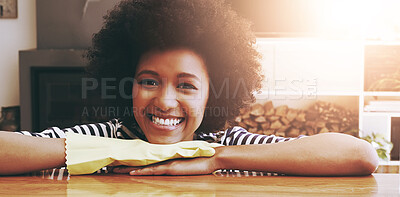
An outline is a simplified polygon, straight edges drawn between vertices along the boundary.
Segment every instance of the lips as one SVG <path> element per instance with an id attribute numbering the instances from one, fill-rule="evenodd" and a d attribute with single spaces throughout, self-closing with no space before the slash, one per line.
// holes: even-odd
<path id="1" fill-rule="evenodd" d="M 147 116 L 151 121 L 153 123 L 157 125 L 164 126 L 176 126 L 182 123 L 185 119 L 186 118 L 176 117 L 160 117 L 156 116 L 153 114 L 147 114 Z"/>

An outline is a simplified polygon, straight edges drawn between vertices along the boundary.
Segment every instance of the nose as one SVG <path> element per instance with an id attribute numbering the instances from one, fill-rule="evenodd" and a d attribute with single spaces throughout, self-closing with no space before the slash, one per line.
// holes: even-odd
<path id="1" fill-rule="evenodd" d="M 154 105 L 164 112 L 166 112 L 171 109 L 178 107 L 178 101 L 176 89 L 172 84 L 168 84 L 161 88 L 160 92 L 159 93 L 155 99 Z"/>

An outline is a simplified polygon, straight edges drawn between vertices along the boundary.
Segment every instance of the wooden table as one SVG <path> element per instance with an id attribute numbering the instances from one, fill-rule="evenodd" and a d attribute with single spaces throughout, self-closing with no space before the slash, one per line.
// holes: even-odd
<path id="1" fill-rule="evenodd" d="M 400 174 L 375 174 L 365 177 L 302 177 L 280 176 L 246 176 L 242 174 L 239 178 L 228 174 L 216 176 L 217 175 L 191 176 L 143 176 L 135 177 L 127 175 L 105 174 L 101 175 L 72 176 L 67 180 L 55 180 L 43 179 L 43 177 L 18 176 L 10 177 L 0 177 L 0 196 L 7 195 L 17 195 L 40 196 L 47 195 L 54 196 L 58 195 L 69 196 L 101 196 L 118 195 L 141 196 L 225 196 L 264 196 L 267 194 L 287 196 L 335 196 L 339 195 L 362 196 L 400 196 L 399 189 Z"/>

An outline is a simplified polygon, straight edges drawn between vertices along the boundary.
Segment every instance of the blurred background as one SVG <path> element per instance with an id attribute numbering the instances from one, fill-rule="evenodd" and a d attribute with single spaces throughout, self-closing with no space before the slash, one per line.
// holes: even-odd
<path id="1" fill-rule="evenodd" d="M 241 110 L 241 115 L 236 118 L 236 124 L 246 128 L 252 132 L 285 136 L 312 135 L 325 132 L 340 132 L 370 139 L 386 158 L 381 161 L 399 160 L 400 118 L 400 11 L 400 1 L 394 0 L 225 0 L 242 16 L 250 20 L 257 37 L 257 47 L 263 56 L 261 61 L 266 79 L 262 90 L 256 93 L 257 103 L 250 108 Z M 82 58 L 83 51 L 90 46 L 91 36 L 100 29 L 103 21 L 102 16 L 120 0 L 0 0 L 0 101 L 2 116 L 0 124 L 1 129 L 39 131 L 54 125 L 61 127 L 100 120 L 111 113 L 112 109 L 101 107 L 101 102 L 94 100 L 82 100 L 82 79 L 85 62 Z M 394 149 L 389 154 L 391 142 Z"/>

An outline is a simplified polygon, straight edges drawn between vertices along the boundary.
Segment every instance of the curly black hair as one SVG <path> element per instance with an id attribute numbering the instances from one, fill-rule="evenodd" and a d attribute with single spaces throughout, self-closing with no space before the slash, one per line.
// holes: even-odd
<path id="1" fill-rule="evenodd" d="M 116 79 L 116 84 L 127 77 L 133 77 L 140 58 L 144 53 L 154 50 L 165 50 L 177 48 L 184 48 L 192 50 L 202 57 L 209 72 L 210 82 L 210 93 L 203 120 L 196 132 L 212 132 L 222 129 L 227 122 L 232 122 L 233 118 L 238 115 L 239 109 L 246 106 L 255 101 L 253 92 L 260 89 L 263 76 L 260 74 L 261 66 L 259 62 L 260 55 L 254 48 L 256 39 L 247 21 L 237 15 L 224 0 L 124 0 L 104 17 L 105 22 L 102 28 L 93 38 L 93 45 L 87 52 L 86 56 L 89 61 L 88 72 L 97 77 L 111 77 Z M 121 106 L 132 106 L 131 99 L 124 99 L 116 93 L 117 97 L 114 101 L 114 105 Z M 125 123 L 130 122 L 136 124 L 134 117 L 120 117 Z M 128 92 L 132 90 L 132 85 L 127 85 L 124 90 Z"/>

